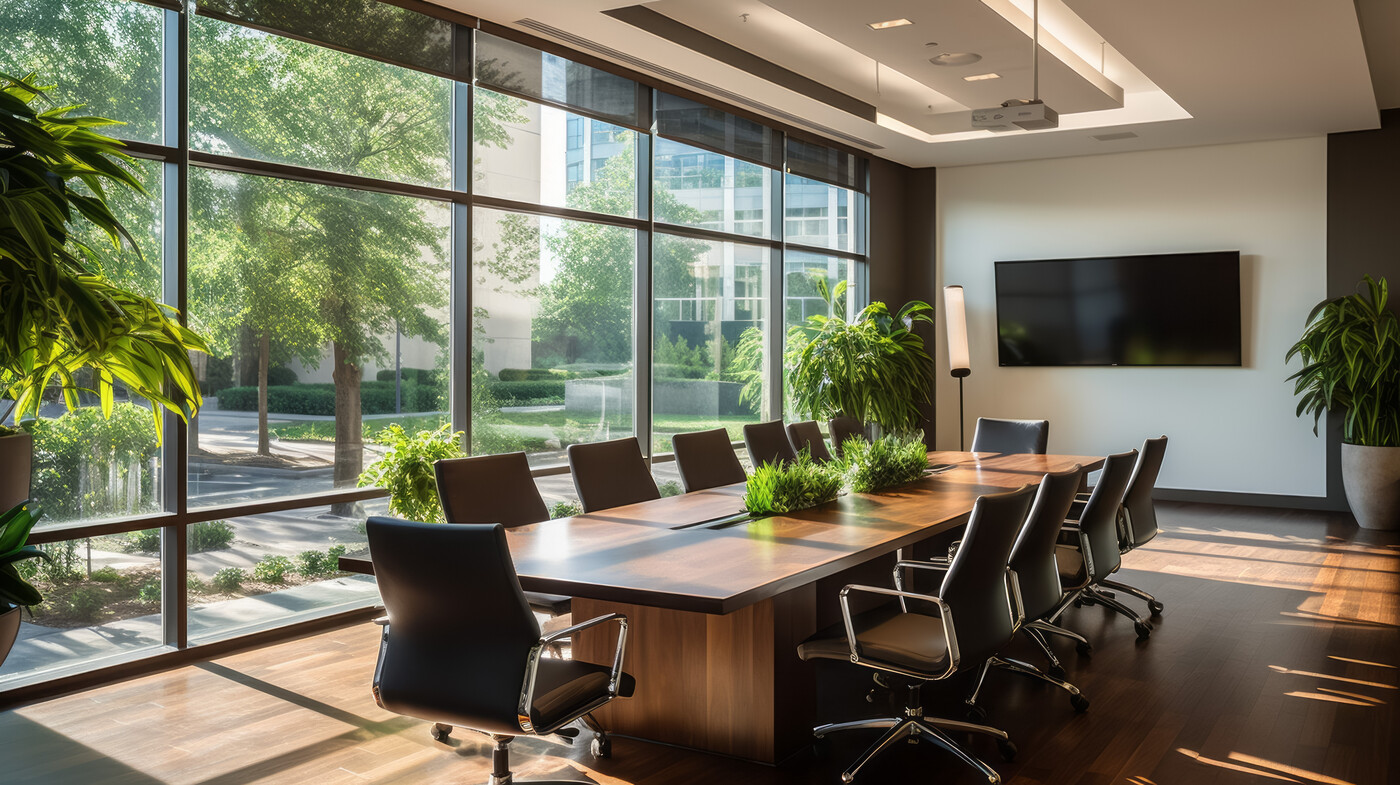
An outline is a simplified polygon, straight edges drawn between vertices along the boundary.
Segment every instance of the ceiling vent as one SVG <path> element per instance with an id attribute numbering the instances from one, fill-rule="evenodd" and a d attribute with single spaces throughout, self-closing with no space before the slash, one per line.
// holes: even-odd
<path id="1" fill-rule="evenodd" d="M 1121 132 L 1098 135 L 1093 135 L 1092 138 L 1101 142 L 1113 141 L 1137 138 L 1138 134 L 1130 132 Z"/>

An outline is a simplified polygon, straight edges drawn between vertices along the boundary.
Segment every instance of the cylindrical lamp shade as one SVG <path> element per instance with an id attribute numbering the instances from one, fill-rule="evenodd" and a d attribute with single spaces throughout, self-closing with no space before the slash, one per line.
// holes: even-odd
<path id="1" fill-rule="evenodd" d="M 956 285 L 944 286 L 944 299 L 948 350 L 951 376 L 964 377 L 970 375 L 970 362 L 963 287 Z"/>

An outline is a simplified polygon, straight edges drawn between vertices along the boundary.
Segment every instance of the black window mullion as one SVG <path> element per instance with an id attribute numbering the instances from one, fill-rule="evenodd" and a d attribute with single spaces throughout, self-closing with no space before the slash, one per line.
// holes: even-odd
<path id="1" fill-rule="evenodd" d="M 464 432 L 462 448 L 470 454 L 472 441 L 472 347 L 474 339 L 473 306 L 473 259 L 472 255 L 473 209 L 470 200 L 474 165 L 471 132 L 474 108 L 472 87 L 464 82 L 455 82 L 452 121 L 453 146 L 452 150 L 453 190 L 466 193 L 468 201 L 457 201 L 452 206 L 449 341 L 449 412 L 453 430 Z"/>
<path id="2" fill-rule="evenodd" d="M 634 323 L 634 395 L 633 430 L 645 456 L 650 460 L 653 452 L 652 379 L 654 306 L 652 268 L 655 231 L 654 211 L 652 201 L 652 139 L 650 135 L 637 134 L 635 160 L 637 192 L 636 197 L 640 213 L 643 205 L 648 219 L 645 226 L 636 232 L 636 258 L 633 299 Z"/>

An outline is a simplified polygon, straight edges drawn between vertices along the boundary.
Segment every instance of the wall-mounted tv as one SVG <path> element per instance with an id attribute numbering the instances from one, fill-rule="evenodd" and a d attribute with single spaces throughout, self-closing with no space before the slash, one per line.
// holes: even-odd
<path id="1" fill-rule="evenodd" d="M 1025 261 L 1005 261 L 994 264 L 1000 366 L 1238 366 L 1242 365 L 1240 258 L 1239 251 Z"/>

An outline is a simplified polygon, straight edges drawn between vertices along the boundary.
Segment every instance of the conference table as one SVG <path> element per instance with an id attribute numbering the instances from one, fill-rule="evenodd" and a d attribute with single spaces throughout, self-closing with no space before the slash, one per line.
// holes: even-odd
<path id="1" fill-rule="evenodd" d="M 595 714 L 613 732 L 773 764 L 809 745 L 816 720 L 814 665 L 797 659 L 796 645 L 840 617 L 836 593 L 847 582 L 889 586 L 896 551 L 915 547 L 965 524 L 978 496 L 1037 484 L 1045 473 L 1079 466 L 1087 472 L 1102 467 L 1102 457 L 953 452 L 929 452 L 929 460 L 938 470 L 916 482 L 869 494 L 847 494 L 817 507 L 778 516 L 735 522 L 742 509 L 743 483 L 509 529 L 506 536 L 523 590 L 573 596 L 572 615 L 577 622 L 615 611 L 631 621 L 625 668 L 638 679 L 634 697 L 614 701 Z M 606 626 L 581 633 L 572 643 L 573 658 L 611 665 L 615 632 Z M 340 569 L 372 575 L 374 567 L 367 556 L 343 556 Z"/>

